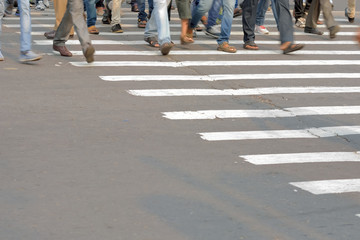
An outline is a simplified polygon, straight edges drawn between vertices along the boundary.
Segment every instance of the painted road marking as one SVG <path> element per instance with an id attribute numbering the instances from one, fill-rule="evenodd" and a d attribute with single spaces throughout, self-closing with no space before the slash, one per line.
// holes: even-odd
<path id="1" fill-rule="evenodd" d="M 185 120 L 214 119 L 218 118 L 222 119 L 231 118 L 271 118 L 294 117 L 298 116 L 321 115 L 330 115 L 353 114 L 360 114 L 360 106 L 327 106 L 325 107 L 319 106 L 315 107 L 300 107 L 279 109 L 259 110 L 212 110 L 190 111 L 163 112 L 163 117 L 173 120 Z"/>
<path id="2" fill-rule="evenodd" d="M 130 67 L 134 66 L 145 67 L 171 67 L 175 68 L 188 67 L 203 67 L 224 66 L 222 67 L 231 66 L 257 66 L 255 67 L 264 66 L 341 66 L 356 65 L 360 65 L 360 60 L 264 60 L 255 60 L 251 61 L 184 61 L 174 62 L 152 61 L 96 61 L 90 64 L 83 62 L 70 62 L 73 66 L 80 67 Z"/>
<path id="3" fill-rule="evenodd" d="M 137 96 L 157 97 L 162 96 L 240 96 L 259 95 L 282 94 L 308 94 L 331 93 L 360 93 L 360 87 L 321 87 L 323 86 L 315 87 L 310 87 L 284 87 L 262 88 L 236 89 L 227 89 L 223 90 L 211 89 L 157 89 L 135 90 L 128 90 L 128 93 Z"/>
<path id="4" fill-rule="evenodd" d="M 102 80 L 107 81 L 215 81 L 232 80 L 267 79 L 333 79 L 337 78 L 342 79 L 352 79 L 350 78 L 360 79 L 360 73 L 277 73 L 273 74 L 227 74 L 205 75 L 126 75 L 104 76 L 99 76 Z"/>
<path id="5" fill-rule="evenodd" d="M 145 40 L 131 41 L 127 41 L 107 40 L 93 40 L 91 41 L 93 45 L 146 45 L 149 44 L 144 41 Z M 338 41 L 332 41 L 326 40 L 324 41 L 296 41 L 297 43 L 311 45 L 358 45 L 357 41 L 350 40 Z M 214 39 L 212 40 L 198 40 L 193 44 L 216 45 L 217 45 L 217 43 Z M 35 45 L 53 45 L 53 41 L 51 40 L 34 40 Z M 270 45 L 279 45 L 279 41 L 265 40 L 263 41 L 256 41 L 257 44 Z M 77 40 L 68 40 L 65 45 L 80 45 L 80 42 Z M 237 44 L 242 45 L 244 41 L 240 40 L 235 40 L 230 42 L 233 44 Z M 172 41 L 176 44 L 180 44 L 180 40 L 174 40 Z"/>
<path id="6" fill-rule="evenodd" d="M 124 32 L 120 34 L 119 33 L 105 32 L 101 32 L 100 31 L 99 36 L 144 36 L 144 32 L 138 31 L 135 31 L 131 32 Z M 336 32 L 336 36 L 356 36 L 358 32 L 338 32 L 337 34 Z M 243 31 L 232 31 L 231 34 L 233 36 L 242 36 L 244 35 Z M 45 33 L 43 32 L 37 31 L 33 31 L 30 35 L 37 36 L 41 36 Z M 306 36 L 310 35 L 308 33 L 300 32 L 294 32 L 294 35 L 299 36 Z M 280 36 L 279 32 L 271 32 L 266 36 Z M 173 32 L 172 31 L 171 36 L 178 36 L 182 33 L 178 32 Z M 197 32 L 198 37 L 199 36 L 208 36 L 203 32 Z M 20 31 L 16 33 L 20 34 Z"/>
<path id="7" fill-rule="evenodd" d="M 317 181 L 295 182 L 291 182 L 290 184 L 299 188 L 317 195 L 320 194 L 346 193 L 349 192 L 360 192 L 360 179 L 342 179 L 340 180 L 327 180 Z"/>
<path id="8" fill-rule="evenodd" d="M 255 131 L 240 131 L 218 132 L 209 132 L 199 133 L 202 139 L 209 141 L 217 141 L 240 140 L 249 140 L 272 139 L 284 139 L 307 138 L 320 138 L 331 137 L 360 134 L 360 126 L 338 126 L 332 127 L 311 128 L 296 130 L 277 130 Z"/>
<path id="9" fill-rule="evenodd" d="M 302 153 L 280 154 L 272 154 L 250 155 L 240 155 L 239 157 L 243 158 L 247 161 L 255 165 L 263 165 L 282 164 L 303 163 L 307 163 L 342 162 L 360 162 L 360 152 L 319 152 L 317 153 Z"/>
<path id="10" fill-rule="evenodd" d="M 96 56 L 162 56 L 161 52 L 157 50 L 151 51 L 111 51 L 97 50 L 95 53 Z M 298 55 L 360 55 L 360 51 L 348 51 L 314 50 L 304 50 L 298 51 L 292 53 Z M 171 51 L 171 55 L 228 55 L 230 54 L 222 51 L 212 50 L 189 50 L 191 51 L 183 50 L 185 51 L 179 50 Z M 260 50 L 256 51 L 250 50 L 242 50 L 235 53 L 230 53 L 233 55 L 275 55 L 282 54 L 282 50 Z M 71 51 L 73 55 L 82 56 L 84 52 L 80 51 Z M 60 55 L 58 52 L 53 51 L 52 54 L 49 53 L 49 55 Z"/>
<path id="11" fill-rule="evenodd" d="M 54 24 L 31 24 L 32 28 L 45 27 L 54 27 Z M 121 24 L 122 28 L 136 28 L 139 26 L 136 24 L 127 24 L 123 23 Z M 4 24 L 5 27 L 10 28 L 19 28 L 20 26 L 20 24 Z M 359 26 L 355 25 L 340 25 L 341 28 L 356 28 Z M 111 28 L 107 25 L 101 25 L 99 24 L 95 26 L 98 28 Z M 181 24 L 170 24 L 170 27 L 175 27 L 180 28 L 181 26 Z M 242 27 L 242 24 L 232 24 L 232 26 L 233 28 Z M 270 28 L 275 27 L 277 27 L 277 25 L 275 24 L 269 24 L 265 26 Z M 324 25 L 319 25 L 318 28 L 326 28 L 326 26 Z"/>

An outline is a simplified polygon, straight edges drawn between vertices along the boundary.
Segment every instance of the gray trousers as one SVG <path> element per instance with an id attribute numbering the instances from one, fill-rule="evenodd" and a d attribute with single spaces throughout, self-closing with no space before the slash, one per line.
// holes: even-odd
<path id="1" fill-rule="evenodd" d="M 66 11 L 60 24 L 56 32 L 54 39 L 53 44 L 57 46 L 65 46 L 65 43 L 67 40 L 72 27 L 73 25 L 81 44 L 83 53 L 85 53 L 86 50 L 91 43 L 90 37 L 89 35 L 87 26 L 83 15 L 84 11 L 84 7 L 83 0 L 68 0 L 67 7 Z"/>
<path id="2" fill-rule="evenodd" d="M 337 25 L 332 14 L 332 5 L 329 0 L 313 0 L 311 4 L 306 22 L 306 27 L 313 28 L 313 29 L 317 27 L 317 22 L 320 14 L 320 10 L 322 10 L 325 21 L 325 23 L 328 29 Z"/>

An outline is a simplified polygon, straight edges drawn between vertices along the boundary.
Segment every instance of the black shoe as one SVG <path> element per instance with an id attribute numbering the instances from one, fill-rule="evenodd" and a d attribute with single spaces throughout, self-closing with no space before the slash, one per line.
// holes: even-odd
<path id="1" fill-rule="evenodd" d="M 123 33 L 123 31 L 120 24 L 117 24 L 111 27 L 111 31 L 114 33 Z"/>
<path id="2" fill-rule="evenodd" d="M 330 34 L 330 38 L 332 39 L 336 37 L 336 32 L 337 34 L 340 30 L 340 29 L 339 25 L 337 25 L 329 28 Z"/>
<path id="3" fill-rule="evenodd" d="M 304 32 L 307 33 L 319 35 L 323 35 L 325 33 L 321 31 L 316 28 L 310 28 L 305 26 Z"/>

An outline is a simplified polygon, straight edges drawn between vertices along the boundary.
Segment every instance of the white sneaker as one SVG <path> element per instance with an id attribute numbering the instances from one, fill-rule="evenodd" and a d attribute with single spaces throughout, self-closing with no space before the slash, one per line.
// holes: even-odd
<path id="1" fill-rule="evenodd" d="M 303 28 L 305 28 L 306 19 L 302 17 L 300 18 L 298 18 L 295 23 L 296 27 Z"/>
<path id="2" fill-rule="evenodd" d="M 45 10 L 45 6 L 43 2 L 44 1 L 39 1 L 35 8 L 35 10 L 42 11 L 44 11 Z"/>
<path id="3" fill-rule="evenodd" d="M 49 0 L 43 0 L 43 3 L 47 9 L 48 8 L 50 7 Z"/>
<path id="4" fill-rule="evenodd" d="M 269 34 L 269 32 L 266 28 L 265 26 L 261 25 L 262 26 L 255 25 L 255 31 L 256 33 L 265 34 Z"/>

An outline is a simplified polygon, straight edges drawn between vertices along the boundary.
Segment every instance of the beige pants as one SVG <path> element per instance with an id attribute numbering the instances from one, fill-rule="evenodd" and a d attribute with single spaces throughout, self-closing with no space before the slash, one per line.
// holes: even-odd
<path id="1" fill-rule="evenodd" d="M 351 18 L 355 18 L 355 9 L 356 1 L 354 0 L 348 0 L 348 8 L 347 6 L 348 12 L 348 17 Z"/>
<path id="2" fill-rule="evenodd" d="M 54 0 L 54 7 L 56 20 L 54 28 L 54 30 L 58 30 L 57 29 L 65 13 L 67 5 L 67 0 Z M 74 29 L 73 26 L 70 32 L 70 35 L 73 35 L 74 33 Z"/>

